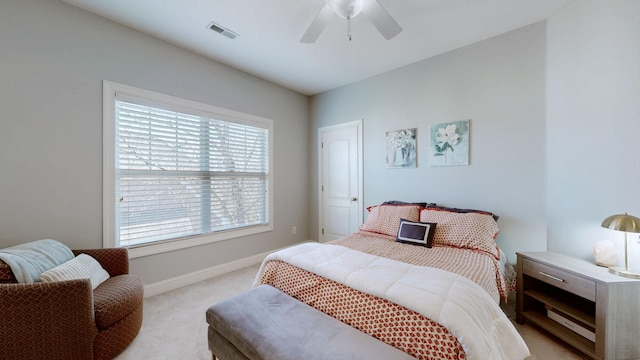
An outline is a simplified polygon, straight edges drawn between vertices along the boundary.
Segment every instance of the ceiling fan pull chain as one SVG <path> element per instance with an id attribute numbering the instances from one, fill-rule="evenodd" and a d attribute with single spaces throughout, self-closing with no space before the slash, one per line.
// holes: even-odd
<path id="1" fill-rule="evenodd" d="M 347 17 L 348 29 L 348 40 L 350 41 L 352 40 L 351 29 L 351 17 Z"/>

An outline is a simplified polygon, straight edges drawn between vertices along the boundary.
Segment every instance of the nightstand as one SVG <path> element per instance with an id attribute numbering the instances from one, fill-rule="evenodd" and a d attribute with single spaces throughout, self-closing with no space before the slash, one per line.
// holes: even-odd
<path id="1" fill-rule="evenodd" d="M 591 357 L 595 359 L 611 360 L 640 359 L 640 281 L 613 275 L 607 269 L 586 261 L 551 252 L 526 252 L 517 254 L 517 287 L 516 320 L 520 324 L 529 321 Z"/>

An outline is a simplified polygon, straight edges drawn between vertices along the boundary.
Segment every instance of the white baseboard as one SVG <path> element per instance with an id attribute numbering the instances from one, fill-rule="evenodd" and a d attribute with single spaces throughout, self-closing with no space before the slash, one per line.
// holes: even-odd
<path id="1" fill-rule="evenodd" d="M 270 251 L 234 261 L 194 272 L 154 283 L 144 285 L 144 297 L 146 298 L 164 293 L 173 290 L 205 280 L 230 272 L 246 267 L 261 263 L 267 255 L 277 250 Z"/>

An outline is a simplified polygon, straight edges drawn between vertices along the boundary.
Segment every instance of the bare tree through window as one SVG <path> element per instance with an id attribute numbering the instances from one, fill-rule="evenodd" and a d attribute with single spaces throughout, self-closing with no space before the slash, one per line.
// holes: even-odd
<path id="1" fill-rule="evenodd" d="M 155 241 L 160 241 L 268 223 L 268 129 L 249 125 L 168 110 L 128 102 L 116 101 L 117 122 L 116 141 L 116 194 L 118 199 L 116 213 L 116 235 L 121 245 L 132 245 Z"/>

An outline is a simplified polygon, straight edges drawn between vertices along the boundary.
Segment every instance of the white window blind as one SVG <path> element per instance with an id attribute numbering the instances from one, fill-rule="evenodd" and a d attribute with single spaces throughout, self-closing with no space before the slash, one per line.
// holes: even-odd
<path id="1" fill-rule="evenodd" d="M 265 224 L 269 223 L 269 175 L 269 128 L 247 123 L 216 119 L 212 116 L 195 115 L 149 105 L 142 101 L 123 101 L 116 97 L 115 102 L 115 236 L 115 246 L 133 246 Z"/>

